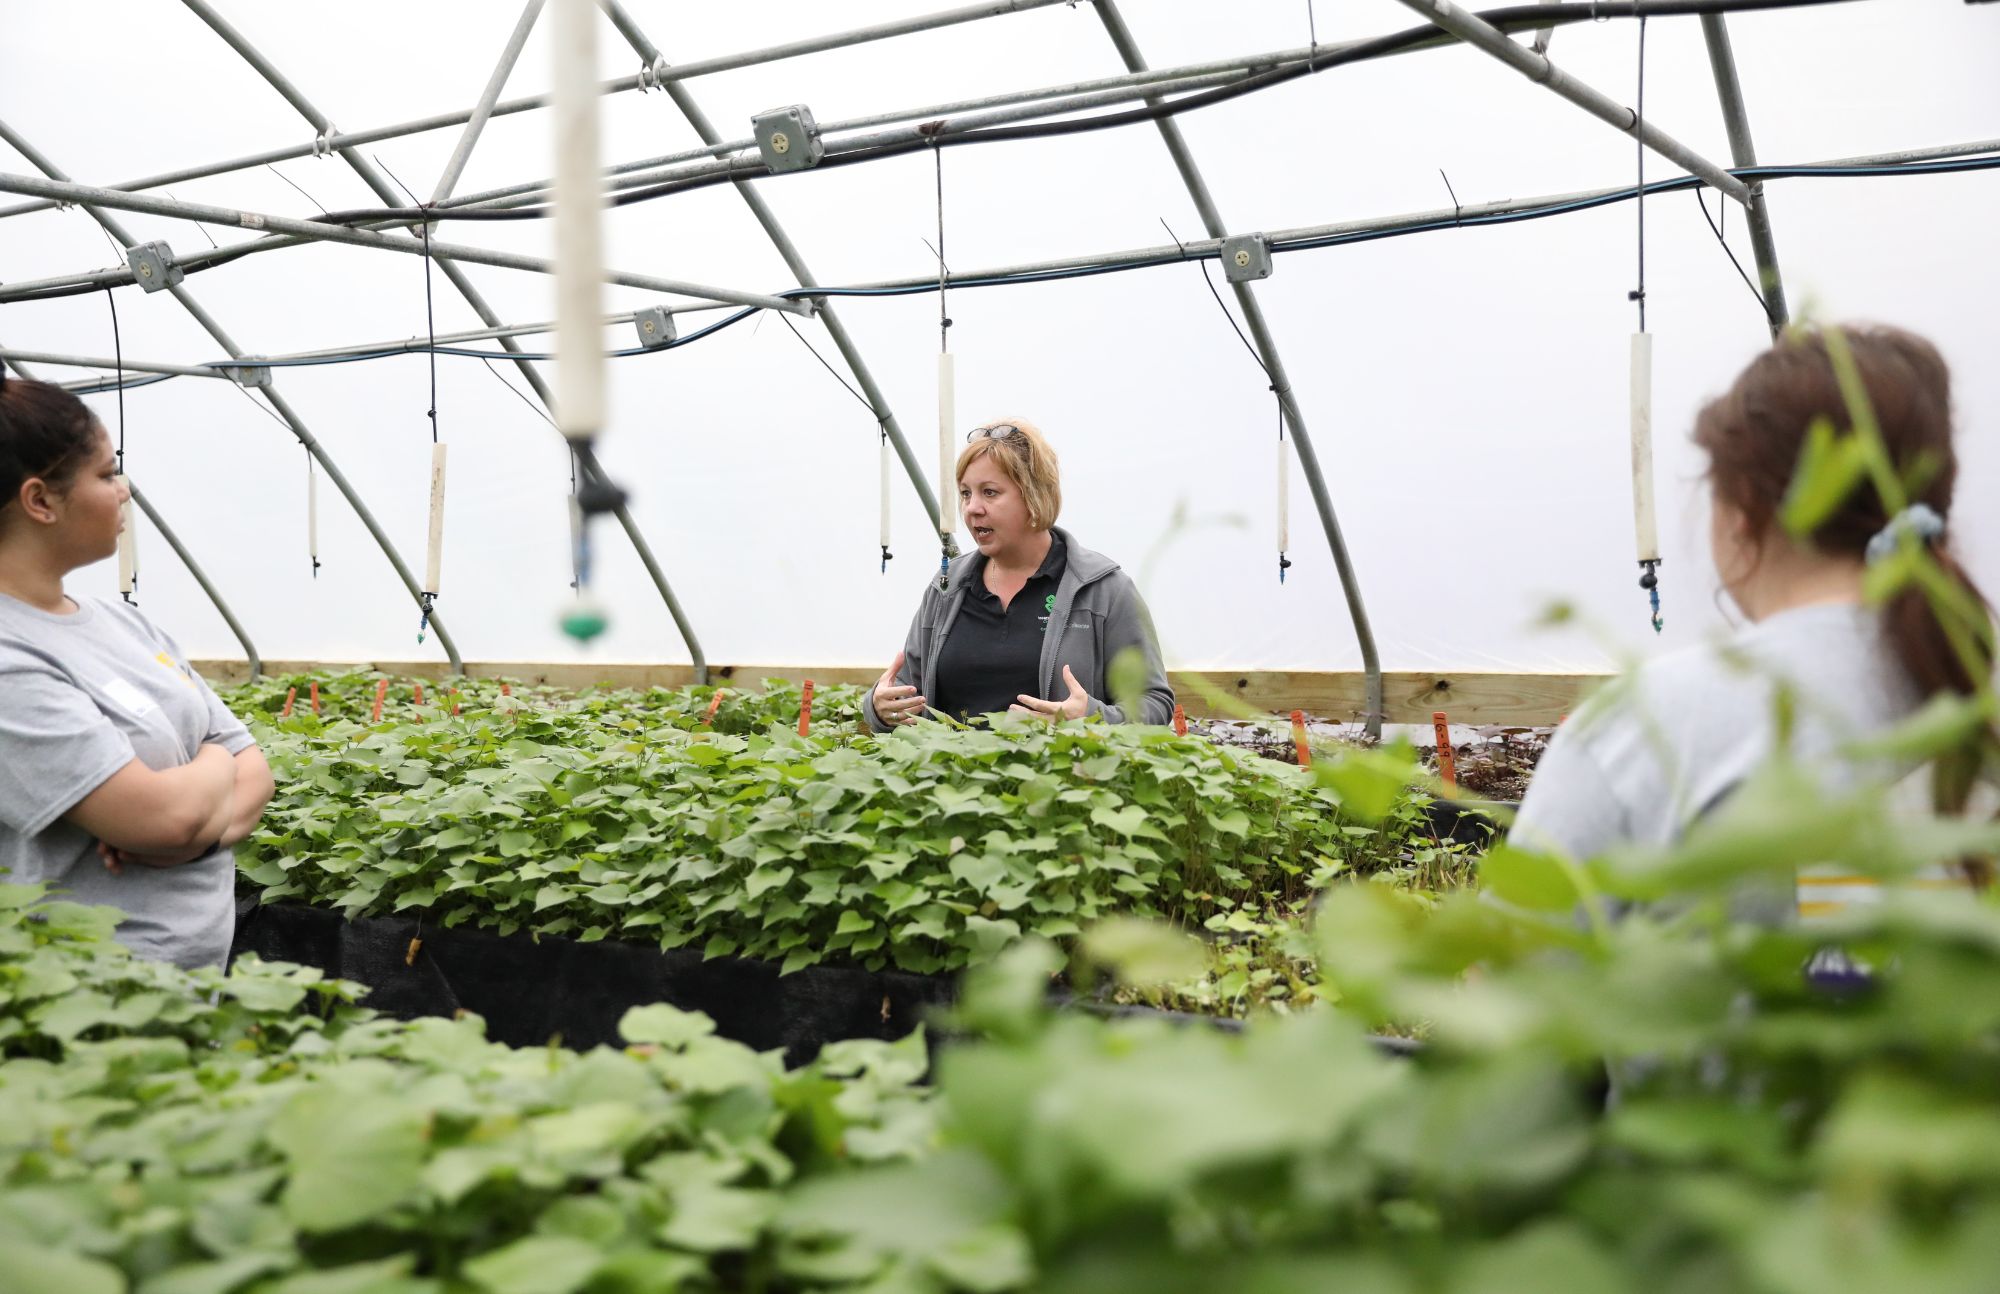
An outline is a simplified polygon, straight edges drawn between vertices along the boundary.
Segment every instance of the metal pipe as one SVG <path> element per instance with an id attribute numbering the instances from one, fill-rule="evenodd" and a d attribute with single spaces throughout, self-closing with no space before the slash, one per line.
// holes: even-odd
<path id="1" fill-rule="evenodd" d="M 1367 710 L 1363 728 L 1370 737 L 1379 737 L 1384 713 L 1382 672 L 1372 630 L 1356 576 L 1321 468 L 1287 374 L 1259 304 L 1248 283 L 1232 284 L 1251 338 L 1276 394 L 1303 472 L 1309 484 L 1342 587 L 1362 658 L 1366 681 Z M 1211 238 L 1220 240 L 1228 231 L 1181 132 L 1173 118 L 1162 118 L 1155 123 Z M 1126 66 L 1135 72 L 1145 68 L 1144 59 L 1114 0 L 1095 0 L 1099 17 Z"/>
<path id="2" fill-rule="evenodd" d="M 127 484 L 132 500 L 145 514 L 215 607 L 245 651 L 251 680 L 261 675 L 261 658 L 247 632 L 193 556 L 134 481 L 128 477 Z"/>
<path id="3" fill-rule="evenodd" d="M 941 501 L 931 487 L 886 398 L 844 324 L 831 304 L 821 303 L 820 316 L 843 359 L 855 377 L 871 409 L 878 418 L 924 508 L 934 530 L 942 529 Z M 761 194 L 746 182 L 738 181 L 734 186 L 802 288 L 819 286 L 802 255 Z M 649 65 L 659 63 L 664 57 L 615 0 L 603 0 L 603 8 L 618 31 Z M 705 143 L 714 143 L 718 132 L 684 86 L 670 81 L 665 89 L 691 127 Z"/>
<path id="4" fill-rule="evenodd" d="M 1070 2 L 1066 0 L 996 0 L 762 49 L 698 60 L 662 69 L 650 67 L 640 74 L 599 84 L 599 94 L 620 93 L 814 53 Z M 322 137 L 308 144 L 268 150 L 250 156 L 176 170 L 110 186 L 125 191 L 136 191 L 410 135 L 467 124 L 474 110 L 463 110 L 362 131 L 341 134 L 321 125 Z M 488 116 L 502 116 L 549 106 L 550 95 L 533 95 L 494 104 Z M 0 208 L 0 217 L 54 208 L 58 203 L 45 201 Z M 194 11 L 221 34 L 229 25 L 204 6 Z M 231 30 L 224 36 L 243 53 L 249 43 Z M 263 61 L 261 55 L 243 54 L 256 66 Z"/>
<path id="5" fill-rule="evenodd" d="M 1700 20 L 1735 165 L 1740 168 L 1756 166 L 1755 151 L 1742 90 L 1725 21 L 1721 15 L 1702 15 Z M 1777 341 L 1789 317 L 1763 183 L 1751 180 L 1748 218 L 1752 247 L 1773 342 Z"/>
<path id="6" fill-rule="evenodd" d="M 682 609 L 644 537 L 626 506 L 621 504 L 613 510 L 682 633 L 699 678 L 706 679 L 706 660 Z M 266 59 L 259 55 L 252 62 L 315 128 L 327 133 L 333 130 L 330 121 Z M 500 326 L 498 316 L 478 291 L 462 267 L 448 260 L 439 264 L 448 280 L 489 327 Z M 389 181 L 373 163 L 353 149 L 344 147 L 338 153 L 381 200 L 393 205 L 397 199 Z M 548 388 L 532 363 L 517 359 L 517 367 L 547 409 L 554 407 Z M 248 42 L 216 17 L 209 24 L 225 34 L 234 48 L 248 47 Z M 508 337 L 499 339 L 505 350 L 519 351 L 518 344 Z"/>
<path id="7" fill-rule="evenodd" d="M 306 449 L 319 463 L 364 524 L 417 604 L 422 605 L 421 592 L 406 563 L 349 481 L 272 383 L 264 388 L 267 399 Z M 209 315 L 183 284 L 175 284 L 167 290 L 232 358 L 241 360 L 244 355 L 220 324 Z M 0 138 L 21 153 L 32 165 L 58 181 L 66 179 L 62 171 L 1 119 Z M 125 249 L 137 242 L 119 221 L 96 207 L 86 204 L 83 209 Z M 433 612 L 430 623 L 455 673 L 462 673 L 462 659 L 446 627 Z"/>
<path id="8" fill-rule="evenodd" d="M 1725 170 L 1598 91 L 1569 76 L 1544 56 L 1511 40 L 1498 29 L 1447 0 L 1400 0 L 1404 5 L 1465 42 L 1494 57 L 1624 133 L 1635 136 L 1649 148 L 1746 206 L 1750 199 L 1748 187 Z"/>
<path id="9" fill-rule="evenodd" d="M 269 229 L 314 240 L 349 244 L 419 256 L 426 255 L 423 245 L 368 230 L 153 197 L 0 172 L 0 191 L 55 197 L 69 202 L 191 219 L 205 223 Z M 809 316 L 814 311 L 809 303 L 649 276 L 613 271 L 603 274 L 603 281 L 663 293 L 674 293 Z M 544 259 L 432 240 L 428 252 L 436 258 L 553 274 L 554 264 Z"/>
<path id="10" fill-rule="evenodd" d="M 448 199 L 455 187 L 513 69 L 542 8 L 544 0 L 528 0 L 477 103 L 431 196 L 431 206 Z"/>
<path id="11" fill-rule="evenodd" d="M 1407 231 L 1475 227 L 1485 218 L 1560 206 L 1586 206 L 1631 194 L 1630 184 L 1524 198 L 1500 200 L 1379 217 L 1265 231 L 1275 251 L 1298 250 L 1301 244 Z M 956 286 L 998 278 L 1024 277 L 1082 268 L 1115 270 L 1216 256 L 1221 240 L 1210 238 L 964 271 L 952 280 Z M 2000 153 L 2000 139 L 1835 159 L 1807 164 L 1816 167 L 1874 167 Z M 421 353 L 425 338 L 404 338 L 247 358 L 246 366 L 281 365 L 290 360 L 336 358 L 396 351 Z M 437 336 L 438 344 L 522 336 L 552 331 L 552 321 L 507 325 L 482 307 L 480 316 L 492 320 L 488 327 Z M 884 293 L 936 287 L 935 273 L 820 288 L 831 295 Z M 606 327 L 632 322 L 632 311 L 605 317 Z M 724 308 L 714 305 L 674 306 L 676 313 Z M 532 366 L 522 364 L 523 375 L 533 375 Z"/>
<path id="12" fill-rule="evenodd" d="M 4 348 L 0 348 L 0 359 L 16 360 L 65 366 L 114 370 L 121 369 L 146 373 L 158 373 L 230 380 L 230 375 L 218 367 L 188 366 L 140 360 L 82 356 Z"/>

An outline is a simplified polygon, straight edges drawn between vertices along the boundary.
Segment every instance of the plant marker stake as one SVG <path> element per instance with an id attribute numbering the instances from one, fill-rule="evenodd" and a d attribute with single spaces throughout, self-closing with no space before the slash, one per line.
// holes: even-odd
<path id="1" fill-rule="evenodd" d="M 1448 787 L 1456 787 L 1455 764 L 1455 752 L 1449 734 L 1449 725 L 1446 712 L 1438 711 L 1432 714 L 1436 742 L 1438 769 L 1441 781 Z"/>
<path id="2" fill-rule="evenodd" d="M 423 688 L 420 681 L 413 684 L 413 701 L 416 706 L 421 707 L 424 703 L 424 697 Z"/>
<path id="3" fill-rule="evenodd" d="M 798 732 L 800 736 L 808 736 L 810 730 L 814 689 L 813 680 L 807 679 L 803 681 L 802 700 Z"/>
<path id="4" fill-rule="evenodd" d="M 297 692 L 296 686 L 288 689 L 287 697 L 281 712 L 281 717 L 289 717 L 292 713 Z"/>
<path id="5" fill-rule="evenodd" d="M 722 701 L 725 689 L 718 688 L 713 694 L 702 723 L 702 727 L 710 727 Z"/>
<path id="6" fill-rule="evenodd" d="M 387 693 L 388 682 L 385 678 L 378 681 L 371 722 L 380 722 L 383 708 Z"/>
<path id="7" fill-rule="evenodd" d="M 1187 726 L 1185 712 L 1182 705 L 1176 703 L 1173 713 L 1173 727 L 1176 734 L 1183 737 L 1187 736 Z"/>
<path id="8" fill-rule="evenodd" d="M 317 682 L 311 682 L 310 687 L 310 703 L 312 711 L 316 716 L 321 714 L 321 707 Z"/>
<path id="9" fill-rule="evenodd" d="M 503 696 L 512 696 L 510 684 L 502 682 L 499 693 Z"/>
<path id="10" fill-rule="evenodd" d="M 451 710 L 452 717 L 456 717 L 460 714 L 461 706 L 461 694 L 459 689 L 455 688 L 451 690 L 452 701 Z"/>
<path id="11" fill-rule="evenodd" d="M 1306 731 L 1303 711 L 1296 709 L 1291 712 L 1291 722 L 1297 762 L 1300 767 L 1310 767 L 1312 761 Z"/>

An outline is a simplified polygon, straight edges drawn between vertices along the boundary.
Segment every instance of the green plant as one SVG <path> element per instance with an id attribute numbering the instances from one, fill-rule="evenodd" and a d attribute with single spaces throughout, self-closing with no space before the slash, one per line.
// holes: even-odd
<path id="1" fill-rule="evenodd" d="M 347 1005 L 361 990 L 300 969 L 241 962 L 227 978 L 136 960 L 109 939 L 115 913 L 40 899 L 39 887 L 0 885 L 0 1242 L 0 1286 L 13 1294 L 251 1290 L 282 1294 L 478 1291 L 508 1294 L 768 1287 L 779 1256 L 772 1220 L 786 1192 L 803 1182 L 921 1153 L 933 1137 L 928 1097 L 912 1085 L 926 1067 L 924 1041 L 836 1043 L 803 1070 L 714 1037 L 708 1020 L 656 1004 L 626 1014 L 624 1051 L 515 1050 L 485 1041 L 477 1018 L 393 1023 Z M 785 1290 L 845 1285 L 836 1272 L 783 1281 Z"/>
<path id="2" fill-rule="evenodd" d="M 357 915 L 411 911 L 447 926 L 463 923 L 591 940 L 614 937 L 776 960 L 794 970 L 829 957 L 931 973 L 985 960 L 1026 933 L 1066 939 L 1105 914 L 1134 912 L 1195 926 L 1245 903 L 1300 902 L 1336 875 L 1405 866 L 1411 780 L 1362 788 L 1402 816 L 1364 827 L 1343 814 L 1340 791 L 1299 770 L 1155 729 L 1004 723 L 987 732 L 925 725 L 882 736 L 835 728 L 803 739 L 780 723 L 749 736 L 690 729 L 687 716 L 706 709 L 699 693 L 583 696 L 564 706 L 393 719 L 374 726 L 295 714 L 257 725 L 281 789 L 258 835 L 238 851 L 242 876 L 264 899 L 311 901 Z"/>

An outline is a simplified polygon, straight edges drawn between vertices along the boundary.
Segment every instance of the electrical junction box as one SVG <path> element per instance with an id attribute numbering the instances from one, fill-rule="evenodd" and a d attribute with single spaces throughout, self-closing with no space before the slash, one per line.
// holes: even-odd
<path id="1" fill-rule="evenodd" d="M 756 114 L 752 119 L 753 130 L 762 159 L 768 170 L 774 174 L 811 168 L 821 160 L 822 149 L 813 115 L 805 105 L 793 105 Z"/>
<path id="2" fill-rule="evenodd" d="M 268 365 L 260 365 L 253 362 L 230 365 L 219 366 L 221 372 L 241 387 L 270 387 L 272 380 L 272 371 Z"/>
<path id="3" fill-rule="evenodd" d="M 1223 239 L 1220 252 L 1226 279 L 1231 282 L 1245 282 L 1263 279 L 1271 276 L 1273 265 L 1268 239 L 1263 234 L 1250 234 Z"/>
<path id="4" fill-rule="evenodd" d="M 664 348 L 676 340 L 676 331 L 672 316 L 664 306 L 650 306 L 635 312 L 634 321 L 641 345 L 648 350 Z"/>
<path id="5" fill-rule="evenodd" d="M 185 275 L 176 264 L 170 247 L 165 241 L 155 241 L 134 246 L 128 250 L 128 265 L 142 289 L 149 293 L 158 291 L 180 283 Z"/>

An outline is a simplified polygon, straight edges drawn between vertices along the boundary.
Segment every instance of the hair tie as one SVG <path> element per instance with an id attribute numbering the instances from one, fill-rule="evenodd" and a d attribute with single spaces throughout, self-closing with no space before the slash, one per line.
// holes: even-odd
<path id="1" fill-rule="evenodd" d="M 1915 503 L 1900 512 L 1869 540 L 1865 552 L 1866 563 L 1875 564 L 1895 553 L 1900 535 L 1907 531 L 1915 534 L 1921 541 L 1930 542 L 1942 537 L 1946 523 L 1939 513 L 1925 503 Z"/>

